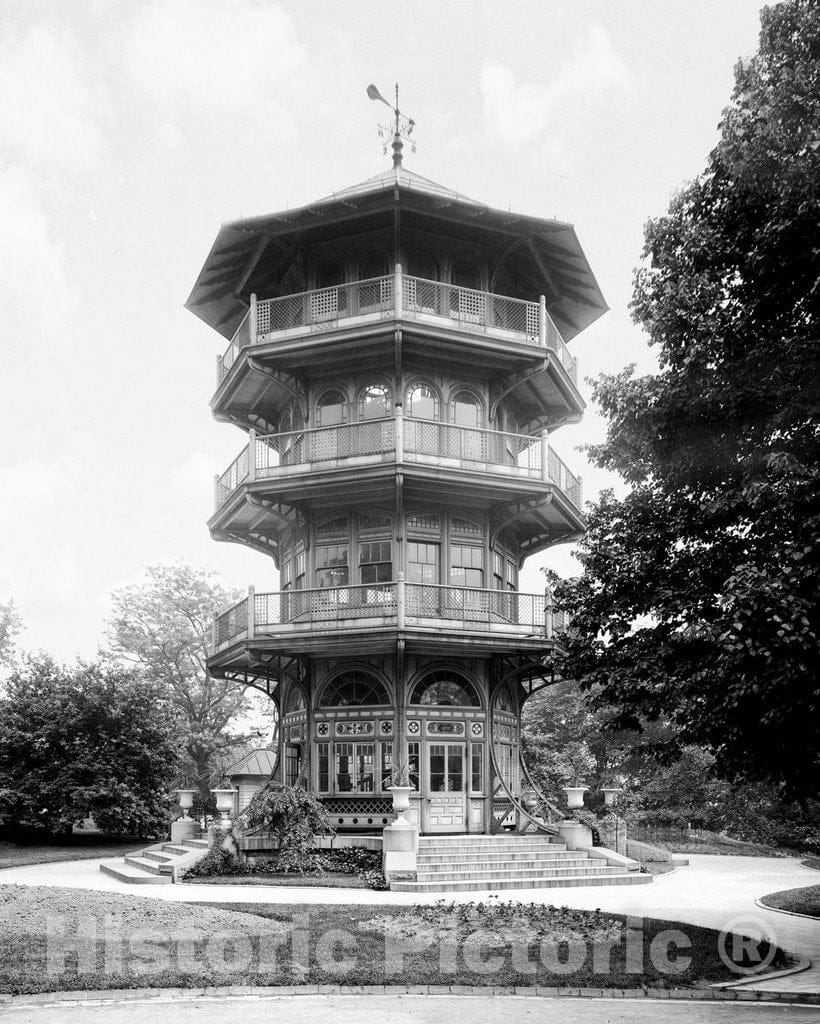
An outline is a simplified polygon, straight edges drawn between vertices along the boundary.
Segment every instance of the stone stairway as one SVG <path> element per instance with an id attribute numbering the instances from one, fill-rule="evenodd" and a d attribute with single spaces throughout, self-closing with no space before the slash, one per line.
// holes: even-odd
<path id="1" fill-rule="evenodd" d="M 592 857 L 584 850 L 571 851 L 547 835 L 479 835 L 423 836 L 419 838 L 416 880 L 391 881 L 390 890 L 412 892 L 449 892 L 571 886 L 642 884 L 653 881 L 651 876 L 620 866 L 610 865 L 605 858 Z"/>
<path id="2" fill-rule="evenodd" d="M 179 843 L 165 843 L 147 848 L 140 853 L 130 854 L 117 862 L 105 861 L 100 862 L 100 871 L 122 882 L 133 884 L 172 884 L 179 873 L 191 867 L 207 853 L 210 845 L 208 839 L 186 839 Z"/>

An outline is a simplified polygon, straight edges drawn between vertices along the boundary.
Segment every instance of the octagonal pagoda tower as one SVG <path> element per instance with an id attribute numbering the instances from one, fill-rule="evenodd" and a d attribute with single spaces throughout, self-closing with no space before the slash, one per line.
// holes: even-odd
<path id="1" fill-rule="evenodd" d="M 223 225 L 186 305 L 229 342 L 217 363 L 217 387 L 211 403 L 215 418 L 236 425 L 245 435 L 237 458 L 215 480 L 215 511 L 208 524 L 214 539 L 247 545 L 261 553 L 261 587 L 215 618 L 211 673 L 261 688 L 276 701 L 281 715 L 277 777 L 318 793 L 339 829 L 374 833 L 391 819 L 390 780 L 395 767 L 405 767 L 415 790 L 409 816 L 424 833 L 492 832 L 529 819 L 520 793 L 530 785 L 519 759 L 520 710 L 526 696 L 552 679 L 552 661 L 561 625 L 542 594 L 520 593 L 517 577 L 526 557 L 583 534 L 581 481 L 549 448 L 549 432 L 582 416 L 577 365 L 566 344 L 606 310 L 605 304 L 571 224 L 491 209 L 406 169 L 397 139 L 393 169 L 304 207 Z"/>

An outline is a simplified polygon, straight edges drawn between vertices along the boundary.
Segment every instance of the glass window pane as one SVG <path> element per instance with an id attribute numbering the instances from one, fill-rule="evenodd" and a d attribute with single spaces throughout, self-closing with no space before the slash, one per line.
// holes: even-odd
<path id="1" fill-rule="evenodd" d="M 444 745 L 435 744 L 430 746 L 429 751 L 429 758 L 430 774 L 429 783 L 431 792 L 444 792 L 446 785 L 446 749 Z"/>
<path id="2" fill-rule="evenodd" d="M 449 792 L 462 792 L 464 788 L 464 748 L 459 745 L 448 745 L 448 765 L 447 788 Z"/>
<path id="3" fill-rule="evenodd" d="M 317 404 L 317 426 L 326 426 L 343 423 L 345 419 L 346 409 L 346 400 L 340 391 L 330 391 L 322 395 Z"/>
<path id="4" fill-rule="evenodd" d="M 481 427 L 481 407 L 477 398 L 470 392 L 462 391 L 455 395 L 452 401 L 452 422 L 458 425 L 474 428 Z"/>
<path id="5" fill-rule="evenodd" d="M 374 755 L 375 751 L 374 744 L 358 743 L 356 747 L 356 763 L 357 787 L 359 792 L 373 792 L 374 786 Z"/>
<path id="6" fill-rule="evenodd" d="M 381 743 L 381 789 L 385 791 L 391 784 L 391 778 L 393 770 L 393 748 L 392 743 Z"/>
<path id="7" fill-rule="evenodd" d="M 419 791 L 420 763 L 420 744 L 417 742 L 411 742 L 407 744 L 408 754 L 408 768 L 410 779 L 410 784 L 414 790 Z"/>
<path id="8" fill-rule="evenodd" d="M 362 392 L 360 400 L 360 419 L 365 420 L 387 417 L 390 413 L 390 390 L 384 385 L 370 385 Z"/>
<path id="9" fill-rule="evenodd" d="M 354 745 L 350 743 L 337 743 L 335 747 L 335 758 L 336 792 L 344 793 L 353 791 L 355 786 L 353 757 Z"/>
<path id="10" fill-rule="evenodd" d="M 479 744 L 473 744 L 471 750 L 471 790 L 475 792 L 481 792 L 483 789 L 483 746 Z"/>
<path id="11" fill-rule="evenodd" d="M 430 386 L 425 384 L 413 386 L 408 393 L 408 415 L 414 418 L 433 420 L 438 420 L 439 405 L 437 392 Z"/>
<path id="12" fill-rule="evenodd" d="M 318 760 L 318 789 L 320 793 L 325 793 L 329 791 L 329 745 L 326 743 L 320 743 L 317 748 Z"/>

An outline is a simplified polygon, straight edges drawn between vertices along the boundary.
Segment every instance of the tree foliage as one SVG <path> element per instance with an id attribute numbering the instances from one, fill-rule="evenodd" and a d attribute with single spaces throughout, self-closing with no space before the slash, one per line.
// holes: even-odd
<path id="1" fill-rule="evenodd" d="M 108 637 L 111 653 L 139 666 L 147 677 L 167 695 L 181 723 L 184 747 L 189 763 L 186 768 L 195 776 L 203 797 L 207 800 L 209 776 L 221 767 L 220 760 L 246 738 L 230 728 L 232 722 L 246 710 L 247 704 L 242 687 L 234 682 L 215 678 L 208 672 L 206 663 L 211 635 L 211 620 L 214 610 L 234 602 L 237 596 L 216 582 L 213 575 L 182 564 L 146 568 L 146 583 L 121 588 L 112 595 L 113 613 L 108 624 Z"/>
<path id="2" fill-rule="evenodd" d="M 277 860 L 281 866 L 289 866 L 298 869 L 308 861 L 312 849 L 315 835 L 332 835 L 334 831 L 327 811 L 317 797 L 299 786 L 284 785 L 274 780 L 269 780 L 253 797 L 249 805 L 242 813 L 240 825 L 250 828 L 260 828 L 277 838 Z"/>
<path id="3" fill-rule="evenodd" d="M 734 94 L 720 124 L 720 139 L 703 173 L 673 200 L 666 215 L 647 224 L 643 263 L 636 273 L 632 311 L 658 353 L 659 372 L 636 379 L 631 370 L 597 380 L 593 394 L 609 421 L 606 441 L 590 451 L 596 464 L 619 473 L 632 487 L 623 501 L 606 491 L 594 507 L 581 553 L 584 575 L 561 590 L 560 601 L 574 612 L 577 631 L 566 669 L 594 691 L 596 705 L 614 708 L 613 726 L 634 729 L 656 720 L 674 727 L 662 746 L 668 754 L 686 744 L 702 745 L 715 755 L 715 769 L 726 777 L 770 781 L 809 796 L 817 786 L 820 696 L 817 678 L 818 500 L 818 242 L 820 223 L 820 4 L 794 0 L 763 10 L 759 53 L 736 68 Z"/>
<path id="4" fill-rule="evenodd" d="M 178 765 L 178 747 L 173 712 L 158 685 L 117 667 L 97 663 L 68 668 L 58 665 L 45 654 L 29 658 L 10 676 L 0 706 L 0 827 L 10 832 L 64 834 L 90 814 L 103 830 L 133 835 L 148 835 L 164 829 L 168 816 L 167 787 Z"/>
<path id="5" fill-rule="evenodd" d="M 17 637 L 22 631 L 22 621 L 13 601 L 9 600 L 8 602 L 0 602 L 0 667 L 11 665 L 14 657 Z"/>

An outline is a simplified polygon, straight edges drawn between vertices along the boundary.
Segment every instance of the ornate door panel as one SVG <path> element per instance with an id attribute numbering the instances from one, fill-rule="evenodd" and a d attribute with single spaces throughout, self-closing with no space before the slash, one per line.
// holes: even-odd
<path id="1" fill-rule="evenodd" d="M 467 811 L 465 789 L 465 745 L 460 743 L 431 743 L 427 745 L 426 800 L 424 831 L 429 832 L 454 833 L 467 831 Z"/>

